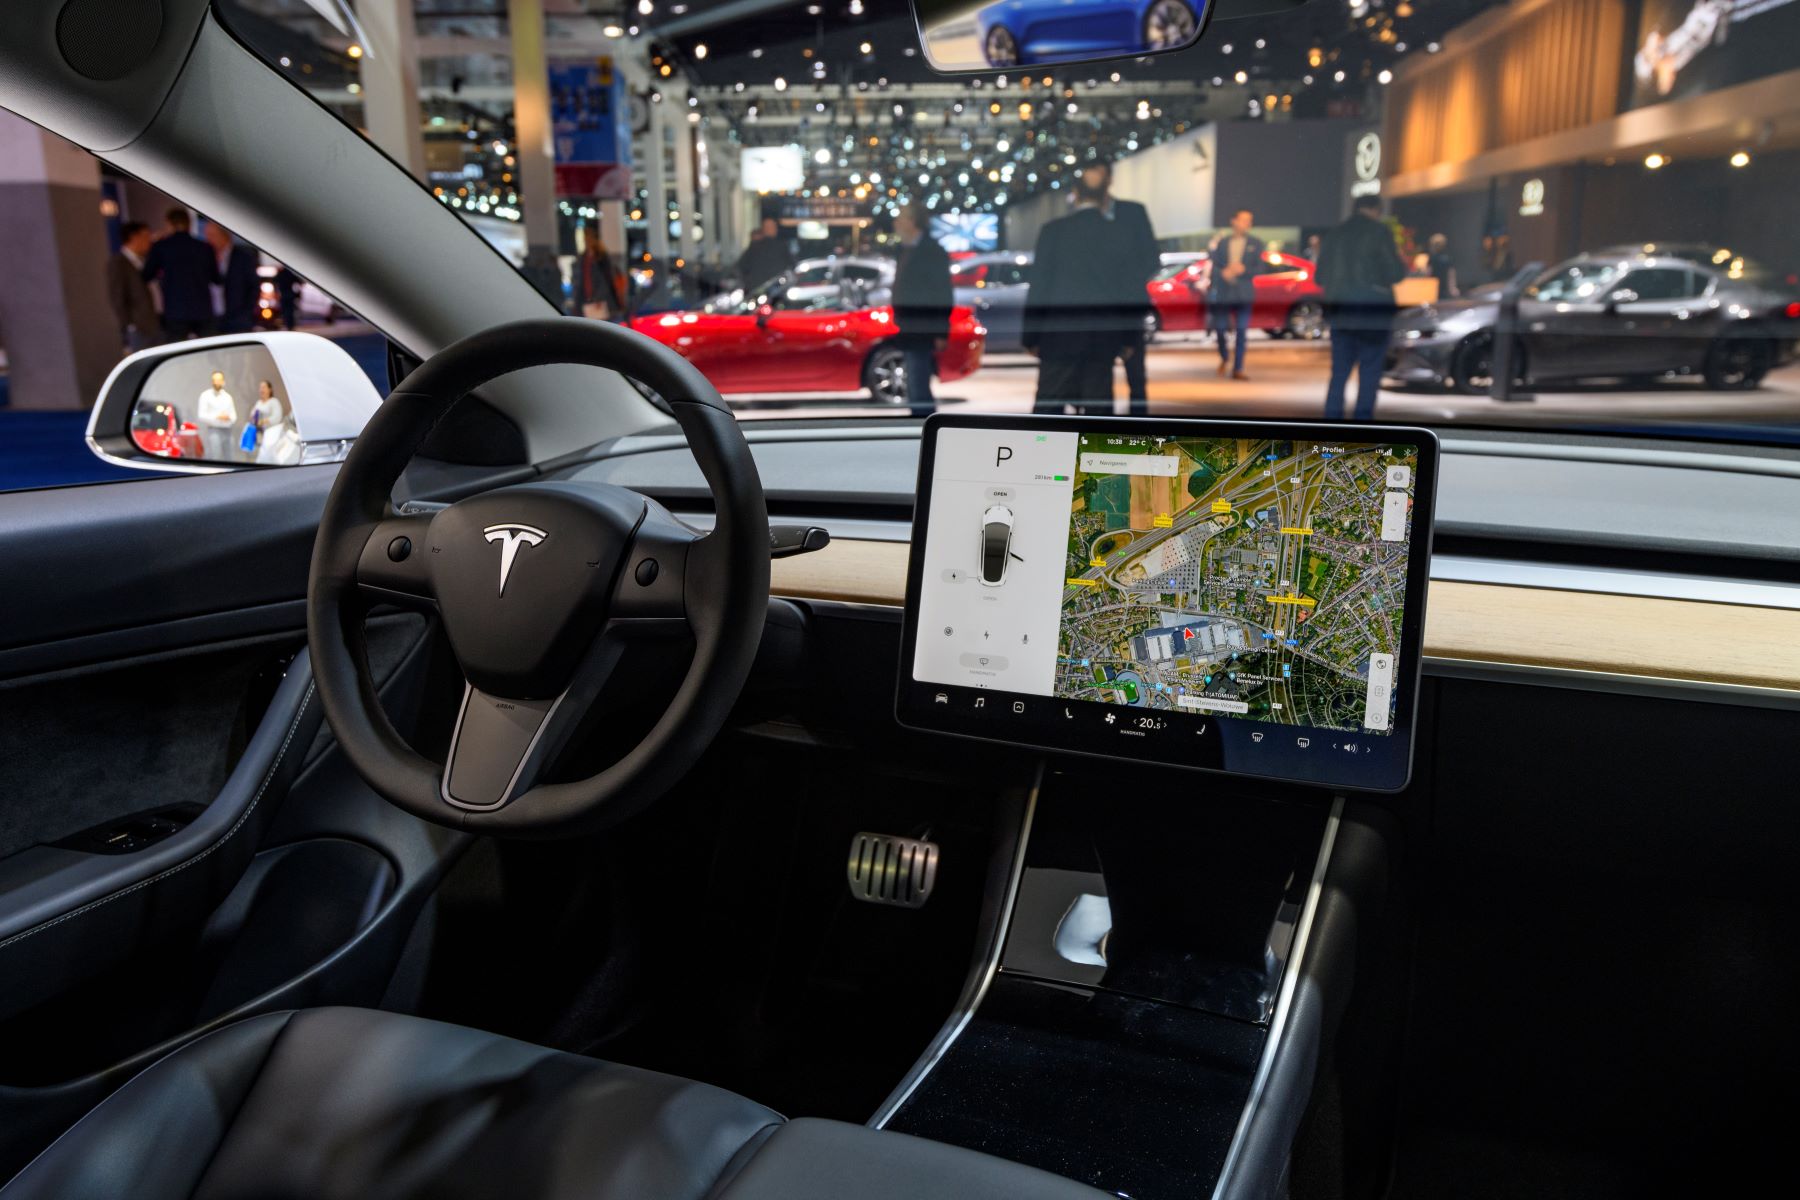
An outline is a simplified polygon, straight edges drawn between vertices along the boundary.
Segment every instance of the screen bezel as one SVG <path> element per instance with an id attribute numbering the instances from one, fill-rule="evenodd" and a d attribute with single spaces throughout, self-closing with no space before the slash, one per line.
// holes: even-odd
<path id="1" fill-rule="evenodd" d="M 926 421 L 921 438 L 895 704 L 896 719 L 907 728 L 1011 745 L 1343 790 L 1388 793 L 1404 790 L 1411 778 L 1438 479 L 1439 445 L 1436 435 L 1425 428 L 1380 424 L 1083 416 L 984 415 L 936 413 Z M 1312 731 L 1344 741 L 1369 735 L 1158 710 L 1183 737 L 1141 736 L 1137 742 L 1120 741 L 1087 716 L 1134 711 L 1132 707 L 914 680 L 928 526 L 939 430 L 950 428 L 1099 434 L 1353 442 L 1395 442 L 1418 447 L 1397 684 L 1398 692 L 1392 733 L 1358 744 L 1358 754 L 1332 757 L 1322 741 L 1319 754 L 1287 754 L 1291 769 L 1250 769 L 1236 764 L 1242 758 L 1262 759 L 1265 751 L 1242 752 L 1250 731 Z M 941 691 L 961 697 L 994 696 L 1004 699 L 978 717 L 961 704 L 939 705 L 932 698 Z M 1044 715 L 1013 718 L 1010 702 L 1017 700 Z M 1060 709 L 1069 724 L 1051 723 L 1051 709 Z"/>

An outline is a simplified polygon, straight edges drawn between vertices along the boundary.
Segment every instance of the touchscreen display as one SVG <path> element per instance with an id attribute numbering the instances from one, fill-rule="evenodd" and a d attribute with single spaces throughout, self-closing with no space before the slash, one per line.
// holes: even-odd
<path id="1" fill-rule="evenodd" d="M 1369 426 L 951 417 L 927 425 L 914 541 L 900 715 L 907 723 L 1004 740 L 1349 787 L 1398 788 L 1408 776 L 1436 445 L 1427 431 Z"/>

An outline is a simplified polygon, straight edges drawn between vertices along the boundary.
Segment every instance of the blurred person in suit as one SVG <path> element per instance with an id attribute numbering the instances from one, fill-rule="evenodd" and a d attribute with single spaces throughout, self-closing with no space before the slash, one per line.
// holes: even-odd
<path id="1" fill-rule="evenodd" d="M 166 213 L 167 231 L 149 250 L 142 273 L 146 282 L 155 283 L 160 287 L 163 301 L 162 326 L 169 341 L 210 335 L 216 331 L 217 317 L 213 305 L 212 286 L 222 280 L 214 250 L 190 232 L 191 219 L 186 208 L 176 207 Z"/>
<path id="2" fill-rule="evenodd" d="M 205 241 L 214 253 L 221 292 L 219 331 L 223 333 L 241 333 L 250 331 L 254 327 L 260 292 L 260 280 L 257 273 L 257 253 L 216 222 L 209 221 L 205 230 Z"/>
<path id="3" fill-rule="evenodd" d="M 157 344 L 162 338 L 161 318 L 149 285 L 144 277 L 144 268 L 153 244 L 148 224 L 137 221 L 127 221 L 120 228 L 121 249 L 107 261 L 106 280 L 108 299 L 120 327 L 122 345 L 130 353 Z"/>
<path id="4" fill-rule="evenodd" d="M 904 353 L 904 375 L 909 410 L 914 416 L 927 416 L 936 407 L 930 384 L 937 353 L 947 345 L 954 302 L 948 254 L 929 234 L 929 216 L 923 205 L 912 203 L 902 208 L 893 225 L 902 245 L 892 288 L 892 305 L 898 334 L 895 340 Z"/>
<path id="5" fill-rule="evenodd" d="M 1039 233 L 1023 317 L 1023 345 L 1040 363 L 1034 412 L 1056 413 L 1071 405 L 1076 411 L 1111 412 L 1113 361 L 1145 354 L 1145 321 L 1151 307 L 1146 287 L 1159 265 L 1155 235 L 1145 206 L 1111 196 L 1112 165 L 1099 159 L 1085 164 L 1075 178 L 1073 211 L 1046 224 Z M 1137 416 L 1147 411 L 1147 399 L 1133 398 L 1130 411 Z"/>
<path id="6" fill-rule="evenodd" d="M 1343 419 L 1348 379 L 1353 369 L 1358 373 L 1358 390 L 1353 417 L 1357 420 L 1372 420 L 1397 306 L 1393 286 L 1406 276 L 1406 268 L 1396 246 L 1393 231 L 1381 217 L 1381 202 L 1378 196 L 1359 197 L 1350 216 L 1326 236 L 1315 276 L 1324 293 L 1325 311 L 1330 327 L 1332 362 L 1325 406 L 1326 419 Z"/>
<path id="7" fill-rule="evenodd" d="M 1239 209 L 1232 217 L 1229 228 L 1214 239 L 1209 248 L 1211 271 L 1208 317 L 1217 338 L 1220 375 L 1228 373 L 1236 380 L 1248 380 L 1245 365 L 1248 337 L 1255 300 L 1254 278 L 1265 271 L 1265 243 L 1251 233 L 1254 222 L 1253 212 Z"/>

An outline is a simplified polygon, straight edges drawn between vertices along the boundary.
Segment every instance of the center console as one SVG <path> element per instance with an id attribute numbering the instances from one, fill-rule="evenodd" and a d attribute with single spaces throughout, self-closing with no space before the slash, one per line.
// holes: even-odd
<path id="1" fill-rule="evenodd" d="M 874 1123 L 1028 1163 L 1135 1198 L 1281 1195 L 1295 1135 L 1313 1093 L 1356 956 L 1355 915 L 1379 902 L 1386 875 L 1381 823 L 1348 793 L 1402 789 L 1410 776 L 1437 450 L 1428 431 L 1397 428 L 1208 422 L 938 417 L 926 425 L 896 706 L 904 725 L 1054 751 L 1041 768 L 986 939 L 957 1010 Z"/>

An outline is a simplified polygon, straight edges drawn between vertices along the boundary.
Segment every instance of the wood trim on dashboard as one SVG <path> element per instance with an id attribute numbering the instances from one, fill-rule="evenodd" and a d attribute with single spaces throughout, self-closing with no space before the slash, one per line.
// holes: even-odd
<path id="1" fill-rule="evenodd" d="M 1439 580 L 1430 584 L 1424 653 L 1432 658 L 1800 691 L 1800 611 L 1699 601 Z M 772 591 L 779 596 L 899 607 L 904 601 L 909 551 L 907 543 L 838 539 L 820 551 L 772 562 Z"/>

